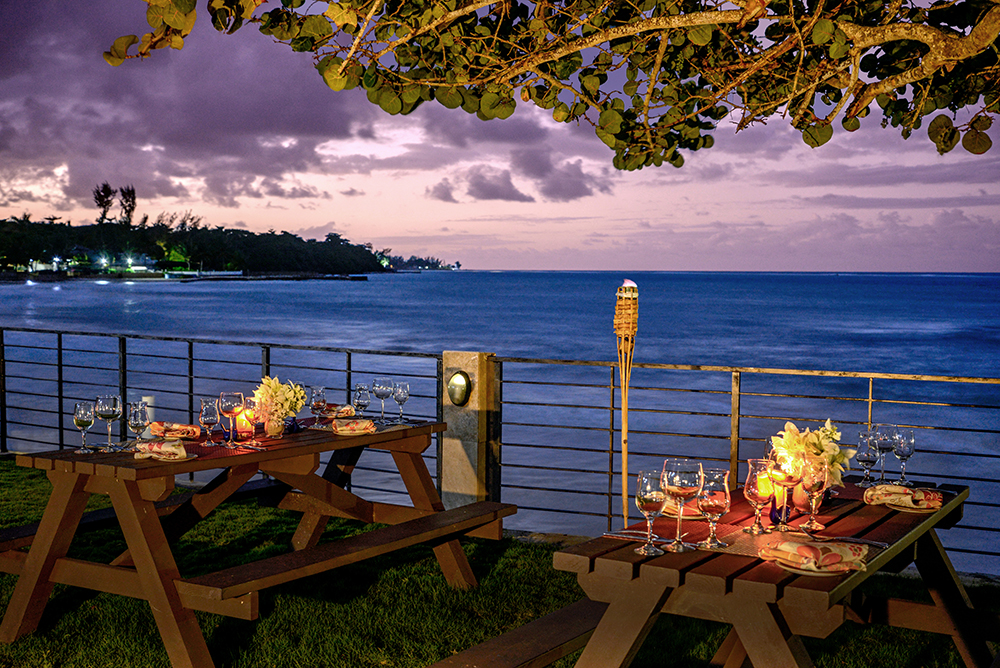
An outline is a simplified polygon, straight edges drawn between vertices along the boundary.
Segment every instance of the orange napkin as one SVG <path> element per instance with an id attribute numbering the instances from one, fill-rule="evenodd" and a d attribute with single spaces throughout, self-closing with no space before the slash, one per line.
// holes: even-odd
<path id="1" fill-rule="evenodd" d="M 355 411 L 353 405 L 341 405 L 328 403 L 323 415 L 326 417 L 341 418 L 355 416 Z"/>
<path id="2" fill-rule="evenodd" d="M 149 425 L 150 431 L 153 436 L 162 437 L 168 439 L 197 439 L 201 433 L 201 427 L 194 425 L 157 421 L 159 422 L 153 422 Z"/>
<path id="3" fill-rule="evenodd" d="M 818 543 L 778 540 L 760 548 L 759 558 L 776 562 L 796 569 L 819 572 L 846 572 L 852 570 L 865 570 L 864 560 L 869 546 L 836 542 Z"/>
<path id="4" fill-rule="evenodd" d="M 923 489 L 913 489 L 896 485 L 877 485 L 866 490 L 864 494 L 864 502 L 871 505 L 890 505 L 920 509 L 933 509 L 940 508 L 943 503 L 943 494 L 937 490 Z"/>
<path id="5" fill-rule="evenodd" d="M 376 432 L 376 426 L 372 420 L 362 419 L 334 419 L 332 426 L 333 432 L 339 435 L 367 434 Z"/>
<path id="6" fill-rule="evenodd" d="M 138 459 L 152 458 L 166 461 L 187 459 L 188 455 L 181 440 L 175 439 L 165 440 L 140 441 L 136 445 L 136 451 L 134 457 Z"/>

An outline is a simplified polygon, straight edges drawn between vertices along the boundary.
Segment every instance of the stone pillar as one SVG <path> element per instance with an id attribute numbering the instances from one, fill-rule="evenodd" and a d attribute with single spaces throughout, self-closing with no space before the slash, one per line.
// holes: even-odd
<path id="1" fill-rule="evenodd" d="M 443 418 L 449 428 L 442 434 L 441 457 L 441 498 L 447 509 L 486 499 L 494 495 L 487 491 L 496 479 L 495 471 L 491 471 L 494 459 L 490 430 L 492 413 L 495 409 L 494 365 L 492 353 L 443 351 Z M 449 396 L 448 384 L 453 375 L 461 371 L 468 375 L 471 385 L 468 402 L 461 406 L 455 405 Z"/>

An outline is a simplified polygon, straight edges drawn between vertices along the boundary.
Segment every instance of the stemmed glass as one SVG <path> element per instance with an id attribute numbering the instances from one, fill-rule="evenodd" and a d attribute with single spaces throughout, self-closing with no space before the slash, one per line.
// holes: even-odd
<path id="1" fill-rule="evenodd" d="M 82 441 L 81 449 L 77 450 L 77 454 L 88 454 L 97 450 L 87 445 L 86 438 L 87 432 L 93 424 L 95 419 L 94 403 L 89 401 L 82 401 L 76 403 L 74 407 L 74 425 L 81 431 Z"/>
<path id="2" fill-rule="evenodd" d="M 829 473 L 828 464 L 825 458 L 816 456 L 808 456 L 803 467 L 802 482 L 803 490 L 807 493 L 810 509 L 810 517 L 808 521 L 800 525 L 801 529 L 808 531 L 819 531 L 826 527 L 815 518 L 819 501 L 827 486 Z"/>
<path id="3" fill-rule="evenodd" d="M 646 556 L 657 556 L 665 553 L 653 544 L 653 520 L 662 513 L 666 500 L 666 495 L 662 488 L 661 471 L 640 471 L 637 476 L 635 499 L 636 506 L 647 519 L 647 538 L 645 544 L 635 549 L 636 553 Z"/>
<path id="4" fill-rule="evenodd" d="M 912 486 L 912 484 L 905 476 L 905 471 L 907 460 L 914 454 L 915 448 L 915 436 L 913 430 L 899 430 L 898 435 L 893 444 L 893 451 L 895 455 L 900 461 L 901 466 L 900 475 L 897 484 L 903 486 Z"/>
<path id="5" fill-rule="evenodd" d="M 400 413 L 398 423 L 402 425 L 404 421 L 403 414 L 403 407 L 409 396 L 409 386 L 407 382 L 401 382 L 395 384 L 393 388 L 392 399 L 398 404 Z"/>
<path id="6" fill-rule="evenodd" d="M 703 470 L 703 481 L 697 499 L 697 505 L 702 514 L 709 520 L 710 532 L 708 538 L 697 544 L 698 547 L 708 549 L 728 547 L 728 544 L 718 539 L 716 533 L 717 523 L 720 518 L 730 510 L 731 500 L 728 482 L 729 471 L 725 469 L 710 469 Z"/>
<path id="7" fill-rule="evenodd" d="M 880 463 L 880 476 L 877 482 L 879 484 L 884 484 L 888 481 L 885 476 L 885 460 L 888 453 L 892 452 L 897 429 L 895 425 L 887 424 L 880 424 L 876 426 L 875 437 L 875 442 L 879 453 Z"/>
<path id="8" fill-rule="evenodd" d="M 135 450 L 142 434 L 150 424 L 150 420 L 148 414 L 148 407 L 146 402 L 139 401 L 128 403 L 127 422 L 128 428 L 135 436 L 135 440 L 127 446 L 126 450 Z"/>
<path id="9" fill-rule="evenodd" d="M 767 470 L 772 484 L 784 488 L 784 499 L 779 517 L 779 524 L 775 527 L 778 531 L 785 532 L 791 529 L 787 523 L 789 498 L 792 494 L 793 489 L 802 479 L 804 461 L 803 452 L 789 452 L 785 450 L 775 448 L 771 453 L 768 460 Z"/>
<path id="10" fill-rule="evenodd" d="M 107 452 L 114 452 L 117 448 L 113 447 L 111 442 L 112 423 L 121 417 L 122 411 L 122 404 L 120 395 L 102 395 L 97 397 L 95 405 L 95 411 L 96 417 L 107 422 L 108 438 L 108 443 L 104 451 Z"/>
<path id="11" fill-rule="evenodd" d="M 314 426 L 319 427 L 319 423 L 327 409 L 327 402 L 325 392 L 325 388 L 321 386 L 312 386 L 309 391 L 309 403 L 310 411 L 313 415 L 315 419 Z"/>
<path id="12" fill-rule="evenodd" d="M 203 398 L 201 401 L 201 407 L 199 415 L 199 423 L 205 429 L 206 437 L 205 446 L 214 446 L 218 445 L 212 441 L 212 431 L 214 427 L 219 421 L 218 399 L 213 398 L 211 399 Z"/>
<path id="13" fill-rule="evenodd" d="M 767 472 L 767 460 L 761 459 L 749 459 L 748 464 L 748 472 L 743 491 L 744 497 L 753 507 L 755 511 L 755 520 L 752 526 L 743 528 L 743 532 L 756 536 L 771 532 L 771 528 L 765 528 L 761 522 L 761 514 L 764 507 L 771 502 L 774 497 L 774 489 Z"/>
<path id="14" fill-rule="evenodd" d="M 691 551 L 697 549 L 692 545 L 682 542 L 681 528 L 685 502 L 698 494 L 701 487 L 703 477 L 701 464 L 682 458 L 671 458 L 665 460 L 662 475 L 662 488 L 675 501 L 677 508 L 676 539 L 664 548 L 669 552 L 678 553 Z"/>
<path id="15" fill-rule="evenodd" d="M 252 397 L 245 397 L 243 405 L 243 415 L 250 425 L 250 434 L 249 439 L 241 443 L 241 447 L 247 447 L 252 449 L 262 444 L 255 439 L 255 429 L 258 419 L 258 402 Z"/>
<path id="16" fill-rule="evenodd" d="M 221 415 L 229 418 L 230 425 L 229 436 L 229 440 L 225 443 L 225 447 L 232 449 L 238 447 L 235 443 L 236 433 L 235 420 L 237 415 L 242 411 L 244 402 L 244 394 L 237 392 L 220 392 L 218 408 Z"/>
<path id="17" fill-rule="evenodd" d="M 872 467 L 878 462 L 879 457 L 877 449 L 874 442 L 874 436 L 872 431 L 867 430 L 859 432 L 858 448 L 854 459 L 861 465 L 864 471 L 864 479 L 857 484 L 862 488 L 868 488 L 875 485 L 870 476 Z"/>
<path id="18" fill-rule="evenodd" d="M 352 403 L 358 417 L 363 416 L 363 412 L 370 405 L 371 399 L 371 395 L 367 386 L 363 384 L 356 384 L 353 396 Z"/>
<path id="19" fill-rule="evenodd" d="M 387 377 L 376 377 L 371 385 L 372 392 L 381 402 L 381 413 L 380 422 L 385 424 L 384 409 L 384 405 L 385 399 L 392 395 L 394 386 L 393 381 Z"/>

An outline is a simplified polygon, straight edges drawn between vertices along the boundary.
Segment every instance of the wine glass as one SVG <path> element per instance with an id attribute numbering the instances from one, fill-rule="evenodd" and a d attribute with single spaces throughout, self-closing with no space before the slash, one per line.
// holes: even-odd
<path id="1" fill-rule="evenodd" d="M 784 532 L 791 530 L 787 523 L 789 498 L 792 494 L 793 489 L 802 479 L 804 461 L 803 452 L 790 452 L 786 450 L 774 448 L 769 456 L 767 468 L 772 484 L 784 489 L 784 498 L 778 524 L 775 528 L 779 531 Z"/>
<path id="2" fill-rule="evenodd" d="M 371 395 L 368 386 L 364 384 L 356 384 L 353 396 L 352 403 L 358 417 L 363 416 L 363 412 L 370 405 L 371 399 Z"/>
<path id="3" fill-rule="evenodd" d="M 150 420 L 148 414 L 148 406 L 146 402 L 139 401 L 128 403 L 127 422 L 128 428 L 135 435 L 135 439 L 126 449 L 134 450 L 138 443 L 142 434 L 150 424 Z"/>
<path id="4" fill-rule="evenodd" d="M 221 415 L 229 418 L 230 425 L 229 440 L 224 444 L 227 448 L 232 449 L 236 448 L 235 441 L 236 436 L 235 421 L 237 415 L 242 411 L 244 400 L 244 394 L 237 392 L 220 392 L 218 409 Z"/>
<path id="5" fill-rule="evenodd" d="M 240 444 L 244 447 L 252 447 L 261 445 L 261 443 L 255 439 L 255 428 L 258 421 L 258 402 L 252 397 L 246 397 L 244 400 L 242 414 L 249 424 L 251 429 L 249 438 Z"/>
<path id="6" fill-rule="evenodd" d="M 728 482 L 729 470 L 725 469 L 710 468 L 703 471 L 703 481 L 697 499 L 697 505 L 702 514 L 708 519 L 710 527 L 710 534 L 705 540 L 697 544 L 699 548 L 710 549 L 725 548 L 729 545 L 717 538 L 716 532 L 718 520 L 730 510 L 731 498 Z"/>
<path id="7" fill-rule="evenodd" d="M 915 435 L 913 430 L 909 429 L 905 430 L 899 430 L 893 445 L 893 452 L 900 461 L 901 468 L 900 472 L 900 476 L 896 484 L 909 487 L 913 485 L 905 476 L 905 469 L 907 461 L 914 453 L 915 449 Z"/>
<path id="8" fill-rule="evenodd" d="M 393 388 L 392 399 L 398 404 L 400 413 L 398 423 L 402 425 L 404 421 L 403 414 L 403 407 L 409 396 L 409 386 L 407 382 L 401 382 L 395 384 Z"/>
<path id="9" fill-rule="evenodd" d="M 392 395 L 394 386 L 393 381 L 387 377 L 376 377 L 371 385 L 372 392 L 381 402 L 381 416 L 379 421 L 384 424 L 385 423 L 384 410 L 384 403 L 385 399 Z"/>
<path id="10" fill-rule="evenodd" d="M 826 527 L 815 518 L 819 501 L 828 484 L 829 472 L 828 463 L 825 458 L 818 456 L 807 456 L 803 467 L 802 486 L 808 496 L 810 511 L 810 519 L 799 527 L 807 531 L 820 531 Z"/>
<path id="11" fill-rule="evenodd" d="M 636 553 L 646 556 L 657 556 L 665 553 L 653 544 L 653 520 L 662 513 L 666 500 L 666 495 L 662 489 L 661 472 L 657 471 L 640 471 L 637 476 L 635 499 L 636 505 L 647 521 L 647 538 L 645 544 L 635 549 Z"/>
<path id="12" fill-rule="evenodd" d="M 122 404 L 120 395 L 102 395 L 97 397 L 95 404 L 95 413 L 96 417 L 107 422 L 108 438 L 108 443 L 104 451 L 107 452 L 113 452 L 117 449 L 113 446 L 111 441 L 112 423 L 121 417 L 122 411 Z"/>
<path id="13" fill-rule="evenodd" d="M 767 460 L 761 459 L 749 459 L 748 464 L 748 471 L 743 490 L 744 497 L 753 507 L 755 511 L 755 520 L 752 526 L 743 528 L 744 532 L 755 536 L 771 532 L 771 528 L 765 528 L 761 522 L 761 515 L 763 508 L 771 502 L 774 497 L 774 488 L 767 472 Z"/>
<path id="14" fill-rule="evenodd" d="M 325 388 L 321 386 L 314 386 L 309 388 L 309 403 L 310 411 L 313 415 L 315 419 L 314 426 L 318 426 L 327 408 L 327 402 L 325 392 Z"/>
<path id="15" fill-rule="evenodd" d="M 859 432 L 858 448 L 854 459 L 861 465 L 864 471 L 864 479 L 857 484 L 862 488 L 867 488 L 875 485 L 870 476 L 871 470 L 878 461 L 879 457 L 877 449 L 874 442 L 874 436 L 873 431 L 869 430 Z"/>
<path id="16" fill-rule="evenodd" d="M 77 454 L 88 454 L 97 450 L 87 445 L 86 438 L 87 431 L 91 428 L 95 419 L 95 414 L 94 403 L 90 401 L 82 401 L 76 403 L 74 407 L 74 425 L 81 431 L 82 441 L 81 449 L 77 450 Z"/>
<path id="17" fill-rule="evenodd" d="M 893 446 L 897 429 L 895 425 L 887 424 L 880 424 L 876 426 L 875 437 L 875 443 L 879 453 L 880 467 L 880 476 L 877 483 L 882 484 L 888 483 L 885 474 L 885 461 L 887 454 L 893 450 Z"/>
<path id="18" fill-rule="evenodd" d="M 201 407 L 199 415 L 199 423 L 205 429 L 206 437 L 205 446 L 214 446 L 218 445 L 212 441 L 212 431 L 214 427 L 219 421 L 218 399 L 212 398 L 203 398 L 201 401 Z"/>
<path id="19" fill-rule="evenodd" d="M 671 458 L 665 460 L 662 475 L 662 488 L 675 501 L 677 508 L 676 539 L 664 548 L 669 552 L 678 553 L 692 551 L 696 547 L 682 542 L 681 528 L 685 502 L 698 494 L 702 483 L 702 464 L 682 458 Z"/>

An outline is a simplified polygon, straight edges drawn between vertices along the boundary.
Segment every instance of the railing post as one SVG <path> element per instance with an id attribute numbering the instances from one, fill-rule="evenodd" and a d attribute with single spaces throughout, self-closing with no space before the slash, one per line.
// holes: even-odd
<path id="1" fill-rule="evenodd" d="M 271 356 L 271 347 L 264 344 L 261 348 L 261 378 L 268 376 L 270 376 Z"/>
<path id="2" fill-rule="evenodd" d="M 492 367 L 493 372 L 492 377 L 493 385 L 492 392 L 493 398 L 491 410 L 487 411 L 487 438 L 485 478 L 486 500 L 501 502 L 502 466 L 502 426 L 503 422 L 502 407 L 502 387 L 503 369 L 502 364 L 491 357 L 488 362 Z"/>
<path id="3" fill-rule="evenodd" d="M 5 331 L 0 327 L 0 453 L 8 453 L 7 436 L 7 405 L 6 366 L 5 362 L 6 358 Z"/>
<path id="4" fill-rule="evenodd" d="M 729 458 L 730 478 L 730 487 L 735 489 L 737 483 L 739 456 L 740 423 L 741 377 L 741 373 L 735 370 L 732 374 L 731 409 L 730 442 L 730 454 Z"/>
<path id="5" fill-rule="evenodd" d="M 194 379 L 194 342 L 189 340 L 187 346 L 188 380 L 188 419 L 189 423 L 195 423 L 195 402 Z M 200 415 L 200 405 L 198 414 Z"/>
<path id="6" fill-rule="evenodd" d="M 445 351 L 442 356 L 444 372 L 442 376 L 442 396 L 448 396 L 447 385 L 452 376 L 463 371 L 471 381 L 467 401 L 462 405 L 457 405 L 448 397 L 443 400 L 443 417 L 448 426 L 441 440 L 442 455 L 439 461 L 441 472 L 441 497 L 447 509 L 488 499 L 487 468 L 489 461 L 489 429 L 490 413 L 496 411 L 493 353 Z"/>
<path id="7" fill-rule="evenodd" d="M 869 377 L 868 389 L 867 412 L 867 429 L 872 429 L 874 385 L 874 377 Z"/>
<path id="8" fill-rule="evenodd" d="M 607 524 L 606 531 L 612 531 L 612 520 L 614 512 L 613 504 L 615 497 L 614 488 L 613 488 L 615 476 L 614 471 L 615 435 L 615 366 L 609 366 L 610 372 L 609 391 L 610 395 L 609 400 L 609 436 L 608 459 L 608 475 L 606 497 L 607 495 L 607 503 L 606 516 Z"/>
<path id="9" fill-rule="evenodd" d="M 353 397 L 353 371 L 352 366 L 353 362 L 352 357 L 352 353 L 349 351 L 345 353 L 345 378 L 346 404 L 351 404 Z"/>
<path id="10" fill-rule="evenodd" d="M 125 409 L 125 403 L 127 399 L 128 384 L 127 379 L 127 340 L 125 336 L 118 337 L 119 347 L 119 394 L 123 403 L 123 410 L 118 422 L 118 436 L 119 440 L 123 440 L 126 433 L 127 413 Z"/>
<path id="11" fill-rule="evenodd" d="M 64 438 L 64 389 L 63 346 L 63 332 L 57 333 L 57 403 L 58 425 L 58 447 L 61 451 L 65 445 Z"/>

